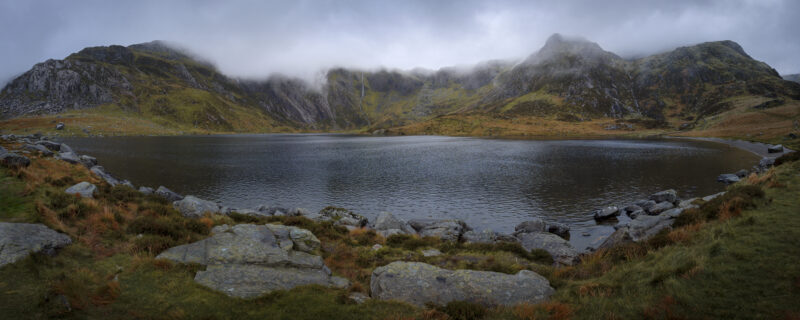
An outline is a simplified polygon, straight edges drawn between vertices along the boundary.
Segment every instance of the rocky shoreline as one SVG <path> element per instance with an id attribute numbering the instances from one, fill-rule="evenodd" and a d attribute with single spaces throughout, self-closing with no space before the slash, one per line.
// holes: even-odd
<path id="1" fill-rule="evenodd" d="M 238 224 L 233 226 L 223 225 L 214 227 L 209 238 L 166 250 L 156 257 L 182 263 L 194 263 L 206 266 L 206 270 L 196 272 L 195 282 L 233 297 L 252 298 L 274 291 L 312 284 L 338 288 L 348 288 L 349 280 L 333 275 L 319 254 L 320 242 L 309 230 L 275 224 Z M 474 230 L 463 221 L 454 219 L 421 219 L 406 221 L 384 211 L 372 220 L 343 208 L 328 207 L 316 213 L 300 208 L 283 208 L 264 205 L 253 208 L 231 208 L 190 195 L 183 196 L 163 186 L 156 188 L 141 186 L 137 189 L 140 193 L 157 195 L 167 200 L 186 218 L 195 219 L 209 215 L 241 215 L 259 218 L 282 216 L 303 217 L 316 222 L 326 222 L 352 230 L 358 229 L 371 230 L 385 238 L 401 235 L 438 238 L 444 241 L 481 244 L 514 243 L 528 251 L 543 250 L 551 255 L 556 266 L 569 266 L 579 262 L 582 254 L 568 242 L 570 226 L 534 218 L 518 224 L 513 234 L 504 234 L 489 230 Z M 525 270 L 513 275 L 487 271 L 447 270 L 419 262 L 395 262 L 373 270 L 370 288 L 372 299 L 399 300 L 415 305 L 465 300 L 491 305 L 511 305 L 524 301 L 544 301 L 555 292 L 548 281 L 534 272 Z M 625 206 L 611 206 L 594 210 L 591 215 L 599 222 L 616 221 L 614 232 L 589 251 L 611 248 L 626 243 L 642 242 L 669 228 L 682 213 L 724 193 L 682 200 L 675 190 L 665 190 Z M 123 185 L 134 189 L 133 183 L 111 176 L 92 156 L 76 154 L 68 145 L 51 141 L 45 137 L 35 135 L 20 137 L 5 134 L 2 139 L 20 146 L 11 152 L 0 147 L 0 161 L 6 167 L 25 167 L 31 163 L 25 155 L 34 153 L 83 166 L 111 186 Z M 41 225 L 29 225 L 28 237 L 0 236 L 0 266 L 13 262 L 31 253 L 40 252 L 54 254 L 56 250 L 71 243 L 69 237 Z M 66 193 L 92 199 L 98 188 L 86 180 L 65 188 Z M 760 172 L 772 166 L 776 157 L 768 157 L 772 162 L 762 160 L 751 172 Z M 0 227 L 14 229 L 24 227 L 19 224 L 2 223 Z M 439 250 L 428 250 L 424 256 L 440 255 Z M 369 297 L 351 297 L 363 301 Z M 750 171 L 735 176 L 745 177 Z"/>

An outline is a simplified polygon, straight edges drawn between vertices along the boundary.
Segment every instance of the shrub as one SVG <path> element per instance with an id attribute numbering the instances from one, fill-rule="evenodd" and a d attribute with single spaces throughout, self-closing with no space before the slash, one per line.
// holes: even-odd
<path id="1" fill-rule="evenodd" d="M 719 218 L 728 218 L 732 216 L 737 216 L 742 209 L 752 208 L 756 206 L 757 199 L 762 199 L 765 195 L 764 191 L 761 187 L 754 185 L 736 185 L 728 189 L 725 194 L 703 204 L 699 208 L 686 210 L 676 218 L 674 226 L 677 227 L 684 226 Z"/>
<path id="2" fill-rule="evenodd" d="M 46 195 L 48 199 L 48 207 L 54 211 L 55 211 L 58 217 L 64 219 L 82 218 L 87 216 L 94 208 L 94 207 L 82 201 L 80 195 L 72 195 L 61 192 L 53 192 L 47 191 Z"/>
<path id="3" fill-rule="evenodd" d="M 778 166 L 784 163 L 788 163 L 800 160 L 800 152 L 792 152 L 783 155 L 775 159 L 774 166 Z"/>
<path id="4" fill-rule="evenodd" d="M 411 235 L 396 234 L 391 236 L 387 239 L 386 244 L 391 247 L 399 248 L 403 248 L 407 250 L 415 250 L 422 247 L 434 247 L 441 243 L 439 239 L 435 237 L 425 237 L 421 238 Z"/>
<path id="5" fill-rule="evenodd" d="M 142 194 L 136 190 L 128 186 L 119 184 L 110 188 L 107 193 L 101 195 L 108 200 L 112 202 L 141 202 L 142 198 Z"/>
<path id="6" fill-rule="evenodd" d="M 239 213 L 237 212 L 231 212 L 231 213 L 227 215 L 237 223 L 264 223 L 268 220 L 266 219 L 257 217 Z"/>
<path id="7" fill-rule="evenodd" d="M 190 236 L 190 228 L 186 228 L 185 219 L 177 217 L 163 217 L 141 216 L 131 222 L 127 228 L 128 233 L 135 234 L 145 234 L 162 236 L 171 238 L 176 240 L 186 238 Z M 203 227 L 198 226 L 193 226 L 201 230 L 205 227 L 205 234 L 209 233 L 207 228 L 203 223 Z"/>

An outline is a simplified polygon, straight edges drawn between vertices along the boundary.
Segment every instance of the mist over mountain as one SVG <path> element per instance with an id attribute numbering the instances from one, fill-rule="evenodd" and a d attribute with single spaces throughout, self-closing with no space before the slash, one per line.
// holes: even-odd
<path id="1" fill-rule="evenodd" d="M 325 70 L 321 81 L 313 84 L 300 78 L 276 75 L 256 80 L 231 77 L 222 73 L 213 65 L 182 49 L 177 49 L 165 42 L 157 41 L 128 46 L 90 47 L 70 55 L 65 59 L 42 62 L 8 84 L 0 93 L 0 110 L 3 118 L 52 113 L 101 107 L 139 116 L 167 126 L 188 126 L 213 130 L 232 131 L 243 127 L 284 126 L 298 128 L 325 129 L 392 128 L 448 114 L 482 113 L 505 116 L 565 117 L 575 119 L 639 117 L 660 121 L 672 117 L 692 119 L 715 114 L 730 109 L 730 97 L 758 96 L 767 99 L 800 99 L 800 84 L 784 80 L 768 64 L 752 59 L 738 43 L 730 41 L 708 42 L 634 60 L 626 60 L 589 40 L 554 34 L 534 53 L 519 61 L 492 60 L 469 67 L 449 67 L 434 71 L 421 69 L 402 71 L 394 69 L 365 70 L 338 67 Z"/>

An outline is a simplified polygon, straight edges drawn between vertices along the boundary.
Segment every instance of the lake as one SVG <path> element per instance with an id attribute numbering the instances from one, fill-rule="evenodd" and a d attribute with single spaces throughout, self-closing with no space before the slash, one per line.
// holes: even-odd
<path id="1" fill-rule="evenodd" d="M 713 142 L 680 140 L 510 140 L 431 136 L 378 137 L 324 134 L 273 134 L 269 135 L 224 135 L 202 136 L 73 138 L 63 140 L 79 153 L 95 156 L 106 170 L 119 178 L 131 180 L 136 186 L 165 186 L 184 195 L 193 195 L 232 207 L 249 208 L 264 204 L 285 207 L 301 207 L 316 211 L 330 205 L 347 208 L 370 218 L 386 210 L 404 219 L 425 218 L 460 218 L 477 230 L 488 228 L 509 234 L 518 223 L 532 217 L 570 224 L 573 228 L 570 242 L 581 250 L 599 236 L 614 231 L 609 225 L 596 225 L 590 213 L 595 208 L 610 205 L 623 206 L 660 190 L 675 188 L 683 198 L 709 195 L 723 190 L 725 186 L 715 181 L 718 175 L 752 167 L 760 158 L 748 152 Z"/>

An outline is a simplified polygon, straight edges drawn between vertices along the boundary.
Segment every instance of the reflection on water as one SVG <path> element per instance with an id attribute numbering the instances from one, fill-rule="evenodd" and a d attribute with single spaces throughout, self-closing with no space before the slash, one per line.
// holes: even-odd
<path id="1" fill-rule="evenodd" d="M 108 171 L 135 184 L 156 187 L 161 184 L 180 193 L 194 195 L 234 207 L 252 207 L 262 204 L 318 210 L 329 205 L 344 207 L 371 218 L 381 211 L 392 212 L 406 219 L 434 217 L 464 219 L 470 226 L 511 232 L 517 223 L 533 216 L 574 225 L 572 242 L 581 249 L 585 244 L 577 230 L 607 233 L 610 227 L 596 228 L 589 213 L 593 208 L 606 205 L 623 205 L 654 192 L 669 188 L 675 188 L 683 198 L 708 195 L 722 190 L 723 186 L 714 181 L 718 174 L 751 167 L 758 159 L 748 152 L 709 142 L 664 140 L 567 140 L 543 141 L 482 139 L 429 136 L 395 137 L 375 137 L 332 135 L 234 135 L 228 136 L 77 138 L 65 141 L 80 153 L 95 156 Z"/>

